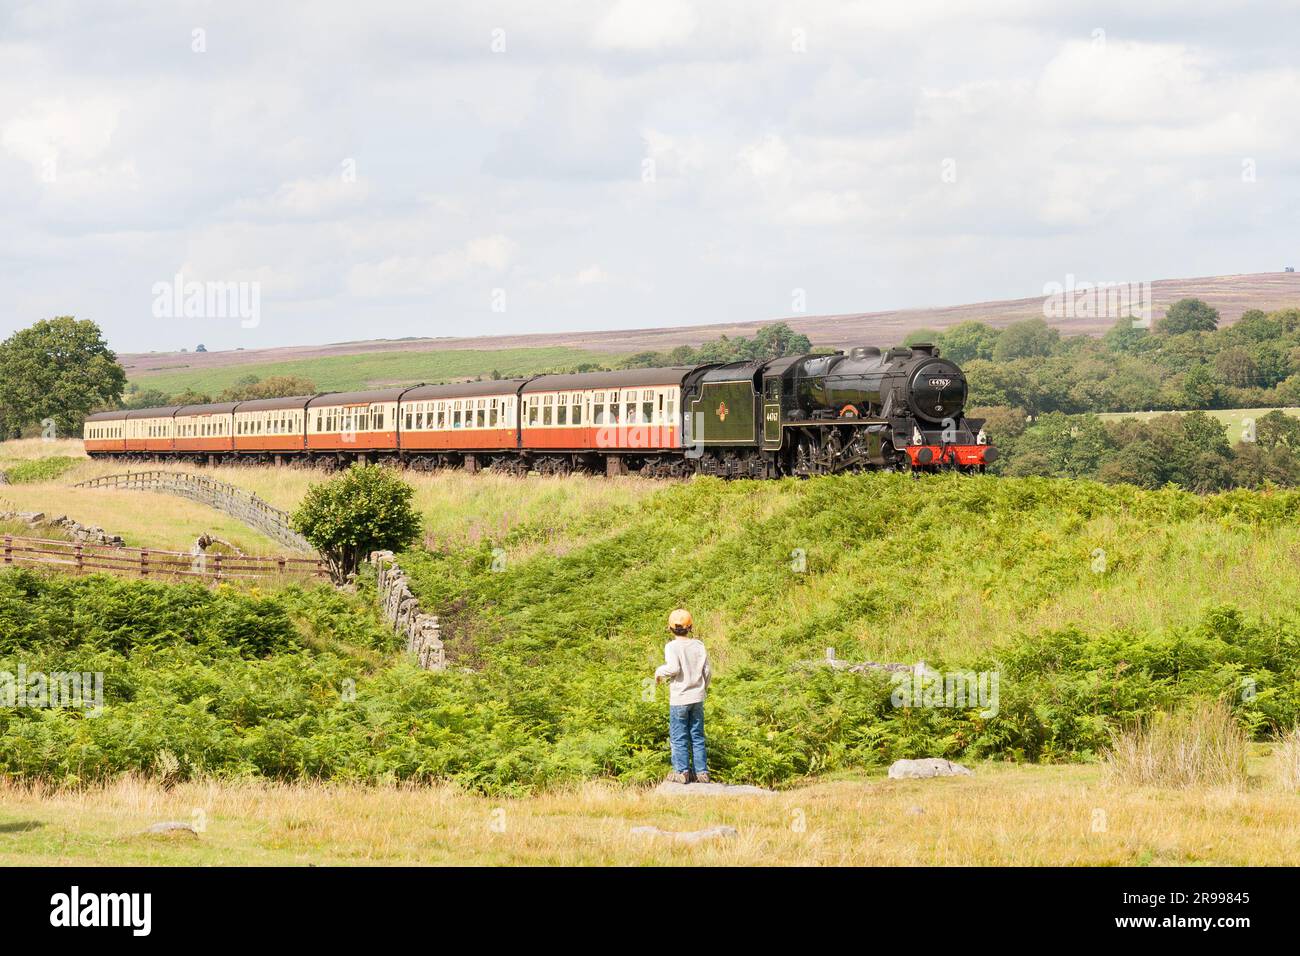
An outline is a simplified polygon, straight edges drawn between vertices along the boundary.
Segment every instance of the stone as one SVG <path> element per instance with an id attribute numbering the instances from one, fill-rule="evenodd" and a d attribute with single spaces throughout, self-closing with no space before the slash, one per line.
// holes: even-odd
<path id="1" fill-rule="evenodd" d="M 681 843 L 694 844 L 707 841 L 735 838 L 739 834 L 736 828 L 729 826 L 722 825 L 698 831 L 666 831 L 654 826 L 638 826 L 631 829 L 632 835 L 647 837 L 665 837 Z"/>
<path id="2" fill-rule="evenodd" d="M 972 775 L 973 771 L 963 766 L 941 758 L 927 758 L 915 760 L 898 760 L 890 766 L 888 773 L 889 779 L 925 779 L 944 776 L 963 776 Z"/>
<path id="3" fill-rule="evenodd" d="M 751 785 L 730 785 L 718 782 L 685 784 L 666 781 L 656 787 L 655 792 L 663 795 L 684 796 L 775 796 L 775 791 Z"/>
<path id="4" fill-rule="evenodd" d="M 407 648 L 415 657 L 421 668 L 427 670 L 443 670 L 446 665 L 445 651 L 441 640 L 436 616 L 423 614 L 417 598 L 410 589 L 406 575 L 395 562 L 391 551 L 377 551 L 370 554 L 371 563 L 376 565 L 378 601 L 382 617 L 392 630 L 406 639 Z"/>
<path id="5" fill-rule="evenodd" d="M 188 836 L 198 837 L 198 832 L 188 823 L 176 821 L 164 821 L 152 825 L 141 831 L 141 835 Z"/>

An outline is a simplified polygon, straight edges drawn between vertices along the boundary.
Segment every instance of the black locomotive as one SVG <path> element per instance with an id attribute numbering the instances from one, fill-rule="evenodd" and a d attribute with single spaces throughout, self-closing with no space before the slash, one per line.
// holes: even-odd
<path id="1" fill-rule="evenodd" d="M 683 404 L 687 414 L 684 439 L 688 456 L 698 456 L 697 471 L 727 476 L 772 477 L 782 475 L 803 476 L 869 468 L 936 470 L 942 468 L 979 470 L 996 459 L 996 449 L 988 443 L 981 420 L 964 416 L 968 387 L 962 370 L 928 343 L 886 350 L 866 346 L 827 355 L 801 355 L 766 361 L 703 367 L 685 378 Z"/>

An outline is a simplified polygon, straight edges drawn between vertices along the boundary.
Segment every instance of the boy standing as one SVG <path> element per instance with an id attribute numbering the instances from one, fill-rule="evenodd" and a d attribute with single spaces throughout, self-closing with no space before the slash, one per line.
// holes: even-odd
<path id="1" fill-rule="evenodd" d="M 686 609 L 676 609 L 669 615 L 668 629 L 675 637 L 665 645 L 665 663 L 655 670 L 656 683 L 670 680 L 669 731 L 673 772 L 667 778 L 669 782 L 689 783 L 692 763 L 696 782 L 710 783 L 706 759 L 703 704 L 712 677 L 706 649 L 701 641 L 690 636 L 694 621 Z"/>

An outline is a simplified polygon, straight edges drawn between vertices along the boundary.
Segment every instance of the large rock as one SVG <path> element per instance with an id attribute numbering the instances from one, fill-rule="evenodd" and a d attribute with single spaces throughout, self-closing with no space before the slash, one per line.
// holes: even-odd
<path id="1" fill-rule="evenodd" d="M 899 760 L 890 766 L 888 773 L 889 779 L 922 779 L 945 776 L 959 776 L 972 775 L 973 771 L 963 766 L 941 758 L 927 758 L 915 760 Z"/>
<path id="2" fill-rule="evenodd" d="M 155 835 L 171 837 L 197 837 L 198 833 L 191 824 L 177 821 L 166 821 L 151 825 L 144 830 L 140 831 L 141 835 Z"/>
<path id="3" fill-rule="evenodd" d="M 685 784 L 665 781 L 656 788 L 655 792 L 663 795 L 686 796 L 717 796 L 721 795 L 740 796 L 773 796 L 776 792 L 759 787 L 748 785 L 729 785 L 718 782 Z"/>
<path id="4" fill-rule="evenodd" d="M 703 830 L 693 831 L 666 831 L 654 826 L 638 826 L 631 829 L 633 835 L 649 837 L 666 837 L 676 842 L 692 844 L 708 841 L 734 838 L 739 833 L 734 827 L 722 825 Z"/>

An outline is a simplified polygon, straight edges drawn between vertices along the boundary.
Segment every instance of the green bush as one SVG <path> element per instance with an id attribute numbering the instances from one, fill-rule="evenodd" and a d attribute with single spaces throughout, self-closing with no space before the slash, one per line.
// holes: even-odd
<path id="1" fill-rule="evenodd" d="M 55 480 L 76 465 L 79 459 L 67 456 L 54 456 L 23 461 L 6 469 L 6 475 L 12 484 L 32 483 Z"/>
<path id="2" fill-rule="evenodd" d="M 422 520 L 411 504 L 413 489 L 389 468 L 356 464 L 340 475 L 324 483 L 312 486 L 292 518 L 294 527 L 327 559 L 333 581 L 342 584 L 372 550 L 400 551 L 419 538 Z"/>

